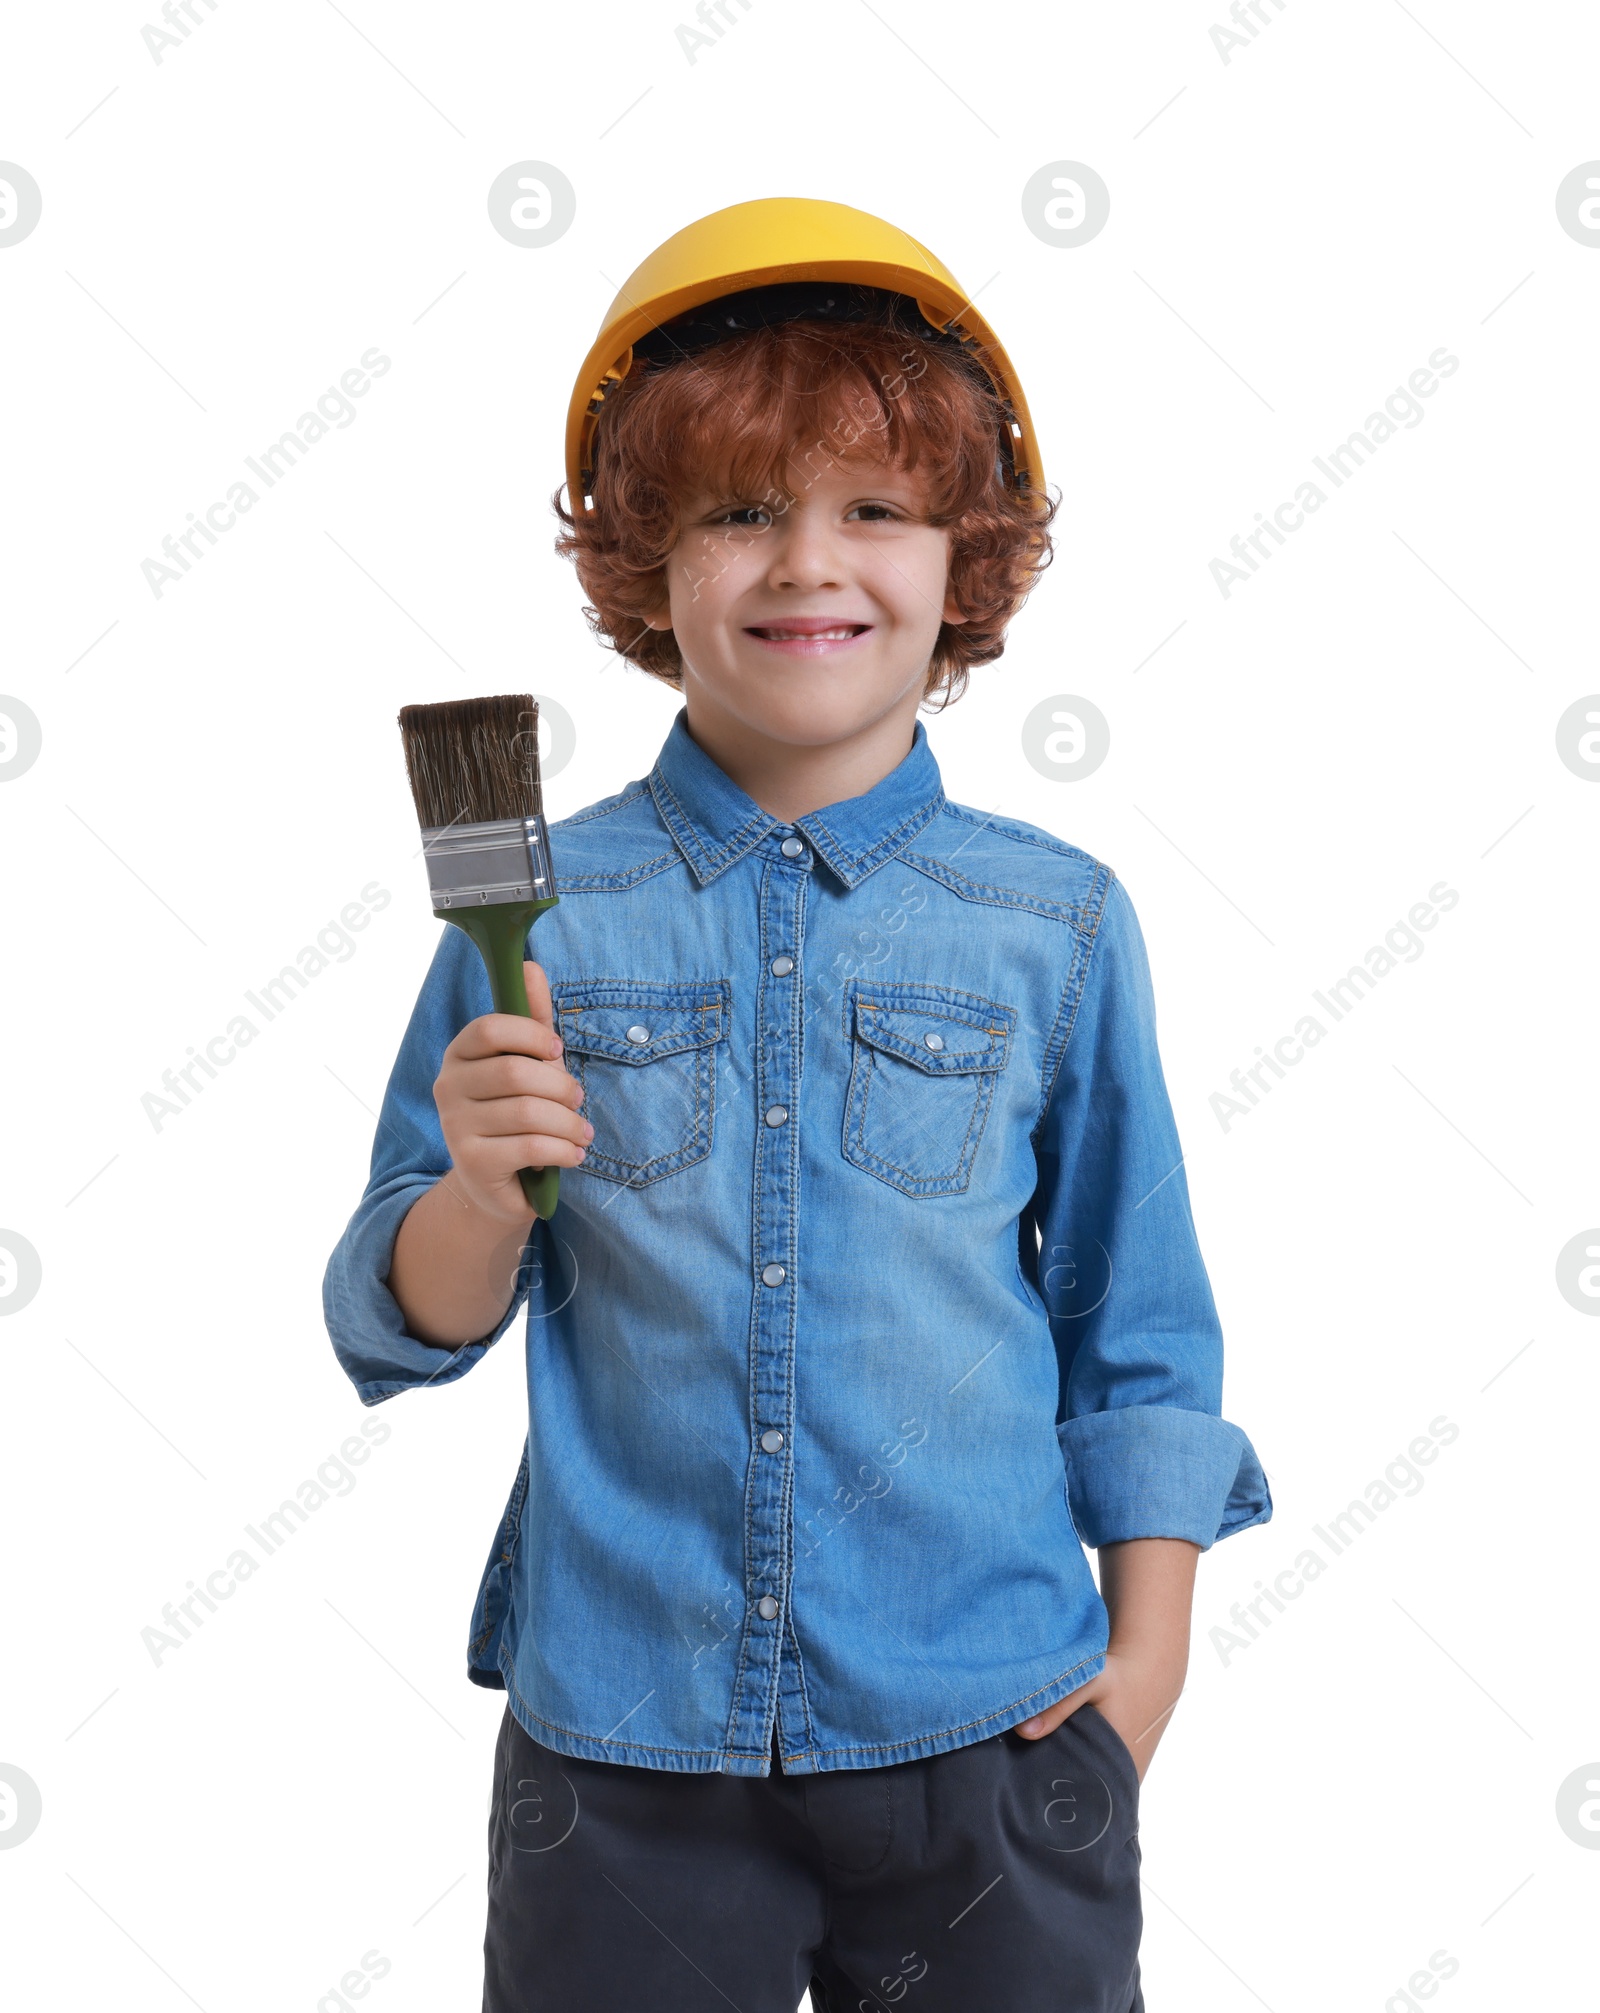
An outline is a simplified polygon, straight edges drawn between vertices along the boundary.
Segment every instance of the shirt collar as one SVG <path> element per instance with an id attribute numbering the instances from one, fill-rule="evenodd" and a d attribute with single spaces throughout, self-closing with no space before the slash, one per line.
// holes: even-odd
<path id="1" fill-rule="evenodd" d="M 761 809 L 690 737 L 685 709 L 678 713 L 648 780 L 661 817 L 699 882 L 706 885 L 761 843 L 771 831 L 791 829 Z M 850 888 L 897 854 L 937 815 L 945 800 L 938 766 L 919 720 L 910 752 L 868 792 L 813 812 L 794 823 L 840 880 Z"/>

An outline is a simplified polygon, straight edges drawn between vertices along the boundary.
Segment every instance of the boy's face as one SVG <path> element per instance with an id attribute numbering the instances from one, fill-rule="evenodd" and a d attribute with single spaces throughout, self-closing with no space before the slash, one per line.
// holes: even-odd
<path id="1" fill-rule="evenodd" d="M 881 461 L 829 460 L 819 472 L 792 464 L 784 492 L 754 498 L 701 493 L 684 498 L 679 540 L 666 565 L 668 605 L 650 619 L 652 627 L 673 630 L 682 658 L 683 688 L 691 719 L 716 715 L 770 740 L 811 749 L 847 742 L 898 711 L 913 721 L 941 623 L 963 621 L 948 586 L 949 531 L 922 521 L 926 487 L 919 471 L 896 470 Z"/>

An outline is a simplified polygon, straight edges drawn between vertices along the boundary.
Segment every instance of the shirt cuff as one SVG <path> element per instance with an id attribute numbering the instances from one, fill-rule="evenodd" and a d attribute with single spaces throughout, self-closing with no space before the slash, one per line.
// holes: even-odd
<path id="1" fill-rule="evenodd" d="M 1090 1547 L 1148 1537 L 1180 1538 L 1208 1549 L 1217 1539 L 1270 1519 L 1273 1506 L 1265 1477 L 1252 1445 L 1241 1429 L 1212 1414 L 1169 1405 L 1137 1405 L 1106 1410 L 1058 1423 L 1057 1432 L 1066 1462 L 1069 1507 L 1083 1543 Z"/>
<path id="2" fill-rule="evenodd" d="M 328 1332 L 338 1359 L 363 1405 L 373 1406 L 406 1389 L 447 1384 L 466 1374 L 499 1338 L 527 1297 L 527 1254 L 525 1250 L 513 1299 L 495 1329 L 489 1335 L 453 1349 L 432 1345 L 409 1333 L 402 1310 L 387 1285 L 396 1237 L 409 1210 L 434 1180 L 406 1178 L 365 1198 L 330 1259 L 323 1282 L 323 1303 Z"/>

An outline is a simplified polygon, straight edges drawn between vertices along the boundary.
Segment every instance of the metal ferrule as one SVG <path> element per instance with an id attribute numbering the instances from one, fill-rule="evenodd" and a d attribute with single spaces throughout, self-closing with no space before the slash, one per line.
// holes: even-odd
<path id="1" fill-rule="evenodd" d="M 542 817 L 423 828 L 422 838 L 435 910 L 555 898 L 556 892 Z"/>

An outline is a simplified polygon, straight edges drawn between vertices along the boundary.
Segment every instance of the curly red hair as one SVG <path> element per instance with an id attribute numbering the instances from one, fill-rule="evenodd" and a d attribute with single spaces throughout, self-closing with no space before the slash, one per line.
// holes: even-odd
<path id="1" fill-rule="evenodd" d="M 949 582 L 965 622 L 941 624 L 928 672 L 927 697 L 942 691 L 946 705 L 964 690 L 970 666 L 1000 657 L 1007 626 L 1052 555 L 1048 528 L 1057 504 L 1040 492 L 1012 485 L 1001 462 L 1000 441 L 1010 433 L 1006 409 L 981 370 L 953 345 L 869 322 L 827 323 L 802 319 L 754 330 L 669 363 L 630 372 L 606 398 L 595 429 L 592 508 L 573 511 L 552 499 L 563 526 L 555 550 L 574 560 L 591 629 L 617 653 L 674 688 L 681 687 L 681 658 L 673 632 L 646 625 L 666 592 L 665 565 L 679 538 L 681 501 L 696 489 L 758 499 L 780 513 L 787 505 L 786 471 L 854 457 L 928 471 L 927 521 L 950 529 Z"/>

